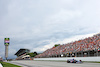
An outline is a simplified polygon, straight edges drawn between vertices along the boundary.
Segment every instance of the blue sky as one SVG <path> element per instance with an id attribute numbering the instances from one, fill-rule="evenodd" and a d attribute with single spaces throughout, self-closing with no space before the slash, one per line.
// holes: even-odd
<path id="1" fill-rule="evenodd" d="M 8 37 L 10 38 L 9 53 L 9 57 L 7 58 L 15 58 L 17 57 L 13 55 L 21 48 L 26 48 L 31 50 L 31 52 L 37 51 L 38 52 L 42 52 L 49 48 L 53 47 L 54 44 L 62 44 L 70 42 L 87 37 L 91 36 L 100 32 L 100 0 L 0 0 L 0 56 L 4 58 L 5 50 L 4 42 L 4 38 Z"/>

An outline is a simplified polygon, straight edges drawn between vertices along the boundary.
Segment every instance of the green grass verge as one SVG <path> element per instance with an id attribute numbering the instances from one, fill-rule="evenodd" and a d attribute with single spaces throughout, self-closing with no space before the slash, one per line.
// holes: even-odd
<path id="1" fill-rule="evenodd" d="M 16 65 L 5 62 L 0 62 L 3 66 L 4 67 L 22 67 L 17 65 Z"/>

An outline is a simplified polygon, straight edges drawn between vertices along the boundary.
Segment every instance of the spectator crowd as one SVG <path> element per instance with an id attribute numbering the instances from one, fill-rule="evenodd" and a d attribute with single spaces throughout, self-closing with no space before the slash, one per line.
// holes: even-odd
<path id="1" fill-rule="evenodd" d="M 83 39 L 73 42 L 61 45 L 57 46 L 58 47 L 54 47 L 50 49 L 48 49 L 41 54 L 40 54 L 36 56 L 35 57 L 35 58 L 48 57 L 60 55 L 69 53 L 73 53 L 83 51 L 87 51 L 98 50 L 100 47 L 100 34 L 96 34 L 98 35 L 94 35 L 94 36 Z"/>

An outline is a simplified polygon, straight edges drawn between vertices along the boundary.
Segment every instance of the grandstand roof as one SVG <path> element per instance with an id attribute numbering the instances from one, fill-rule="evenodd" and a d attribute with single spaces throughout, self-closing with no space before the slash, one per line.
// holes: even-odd
<path id="1" fill-rule="evenodd" d="M 22 52 L 26 52 L 27 53 L 31 51 L 28 49 L 20 49 L 14 54 L 16 55 L 20 54 Z"/>

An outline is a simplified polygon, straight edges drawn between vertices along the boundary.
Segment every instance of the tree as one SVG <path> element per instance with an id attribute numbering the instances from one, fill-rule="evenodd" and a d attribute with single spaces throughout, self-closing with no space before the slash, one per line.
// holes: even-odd
<path id="1" fill-rule="evenodd" d="M 37 52 L 35 52 L 33 53 L 37 55 Z"/>
<path id="2" fill-rule="evenodd" d="M 55 44 L 54 47 L 56 47 L 60 45 L 61 44 Z"/>
<path id="3" fill-rule="evenodd" d="M 27 54 L 31 56 L 31 57 L 35 57 L 37 54 L 37 52 L 32 52 Z"/>

